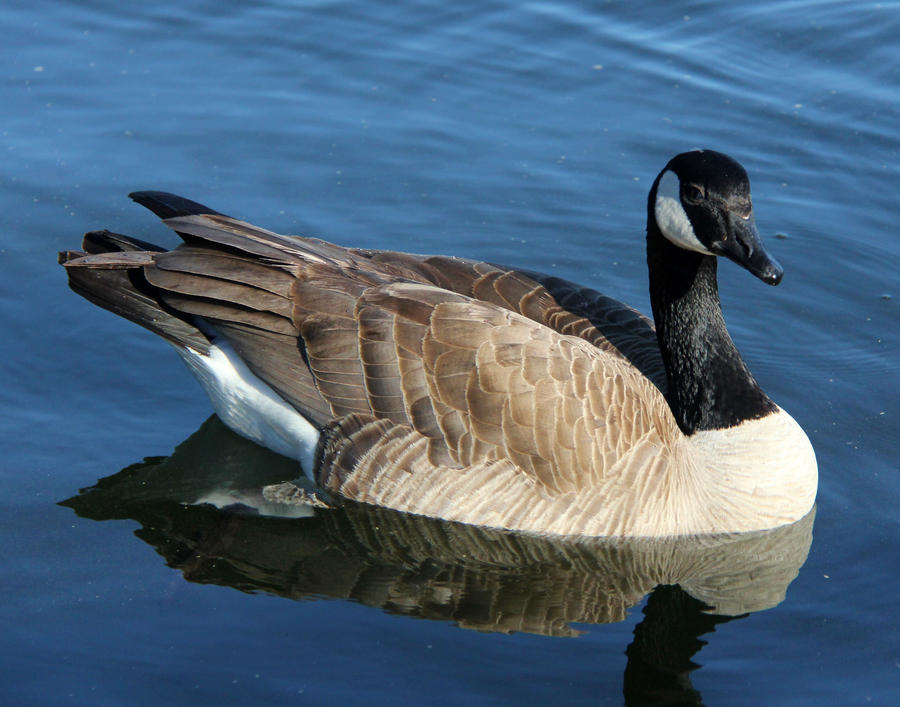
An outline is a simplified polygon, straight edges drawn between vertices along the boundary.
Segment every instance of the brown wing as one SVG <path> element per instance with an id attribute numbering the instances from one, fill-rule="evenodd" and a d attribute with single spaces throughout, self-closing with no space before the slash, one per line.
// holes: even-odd
<path id="1" fill-rule="evenodd" d="M 597 349 L 585 340 L 555 332 L 513 312 L 428 285 L 400 282 L 367 288 L 357 298 L 353 319 L 358 323 L 359 351 L 358 388 L 367 396 L 353 412 L 410 427 L 426 440 L 429 464 L 465 468 L 482 463 L 508 459 L 549 493 L 566 493 L 602 483 L 607 469 L 651 432 L 669 434 L 674 430 L 666 404 L 658 390 L 619 356 Z M 336 345 L 334 328 L 302 329 L 314 372 L 320 348 L 348 350 L 351 344 Z M 354 336 L 351 317 L 347 316 L 339 331 L 342 336 Z"/>
<path id="2" fill-rule="evenodd" d="M 665 393 L 666 387 L 666 374 L 652 321 L 633 308 L 593 290 L 556 277 L 537 272 L 446 256 L 421 256 L 389 251 L 353 250 L 354 254 L 364 257 L 408 279 L 424 282 L 514 311 L 561 333 L 580 337 L 600 348 L 620 355 Z"/>
<path id="3" fill-rule="evenodd" d="M 130 268 L 139 270 L 151 295 L 168 315 L 189 324 L 198 316 L 231 341 L 253 372 L 319 426 L 343 418 L 378 421 L 406 441 L 385 458 L 400 473 L 411 474 L 413 467 L 433 473 L 494 466 L 555 498 L 603 483 L 609 468 L 651 438 L 664 440 L 675 427 L 661 394 L 602 330 L 636 323 L 638 348 L 647 346 L 653 329 L 621 304 L 610 305 L 597 294 L 550 278 L 458 259 L 345 249 L 322 241 L 278 235 L 215 213 L 172 211 L 155 208 L 186 242 L 171 252 L 87 256 L 112 261 L 128 256 Z M 404 506 L 391 492 L 408 493 L 401 485 L 388 483 L 370 463 L 371 476 L 354 475 L 353 486 L 384 485 L 377 491 L 387 505 Z M 360 461 L 371 451 L 372 436 L 358 435 L 342 458 Z M 560 304 L 553 292 L 576 303 L 571 312 Z"/>

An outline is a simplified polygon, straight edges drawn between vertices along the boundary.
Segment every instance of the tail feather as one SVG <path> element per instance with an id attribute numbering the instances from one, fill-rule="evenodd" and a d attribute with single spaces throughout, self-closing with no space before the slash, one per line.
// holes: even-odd
<path id="1" fill-rule="evenodd" d="M 160 191 L 137 191 L 128 195 L 131 199 L 150 210 L 163 220 L 171 218 L 195 215 L 224 215 L 202 204 L 171 193 Z"/>
<path id="2" fill-rule="evenodd" d="M 144 251 L 149 252 L 162 252 L 167 249 L 145 241 L 106 230 L 99 230 L 86 233 L 83 238 L 82 248 L 85 252 L 93 254 L 116 252 Z"/>
<path id="3" fill-rule="evenodd" d="M 139 240 L 106 231 L 86 233 L 84 244 L 86 251 L 64 251 L 59 254 L 59 261 L 67 270 L 70 288 L 93 303 L 140 325 L 178 346 L 187 347 L 206 354 L 210 345 L 209 339 L 193 324 L 167 307 L 156 295 L 144 276 L 143 266 L 152 262 L 153 254 L 144 247 L 150 247 L 157 252 L 162 249 Z M 108 251 L 99 250 L 108 246 Z"/>
<path id="4" fill-rule="evenodd" d="M 320 394 L 304 358 L 303 344 L 293 320 L 296 269 L 307 259 L 323 264 L 345 252 L 337 246 L 280 235 L 229 217 L 190 200 L 163 192 L 147 191 L 130 195 L 136 202 L 150 209 L 181 237 L 185 243 L 171 250 L 105 230 L 86 234 L 82 251 L 61 252 L 59 261 L 66 267 L 72 289 L 92 302 L 149 329 L 179 347 L 185 360 L 205 367 L 205 357 L 188 356 L 184 348 L 211 356 L 225 344 L 233 345 L 245 365 L 266 385 L 318 426 L 332 417 L 330 406 Z"/>

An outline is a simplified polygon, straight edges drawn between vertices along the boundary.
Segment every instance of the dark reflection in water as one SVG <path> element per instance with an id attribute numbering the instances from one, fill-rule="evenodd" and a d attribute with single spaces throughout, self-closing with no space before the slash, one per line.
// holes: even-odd
<path id="1" fill-rule="evenodd" d="M 145 459 L 62 502 L 81 516 L 98 520 L 133 518 L 143 526 L 135 533 L 192 582 L 226 585 L 247 592 L 261 591 L 293 599 L 341 598 L 406 616 L 453 622 L 462 627 L 491 632 L 525 632 L 550 636 L 578 636 L 581 632 L 571 624 L 602 624 L 624 620 L 627 609 L 651 594 L 626 655 L 625 693 L 627 704 L 700 704 L 690 680 L 691 658 L 704 644 L 697 638 L 725 620 L 779 604 L 807 556 L 812 537 L 813 513 L 794 525 L 761 533 L 697 538 L 620 540 L 544 538 L 439 521 L 357 504 L 318 510 L 304 518 L 262 516 L 253 506 L 273 515 L 285 509 L 262 503 L 260 487 L 296 476 L 296 464 L 233 435 L 213 416 L 169 457 Z"/>
<path id="2" fill-rule="evenodd" d="M 633 641 L 625 651 L 628 658 L 624 678 L 625 705 L 702 705 L 702 696 L 693 687 L 688 674 L 700 667 L 690 659 L 707 643 L 699 639 L 700 635 L 714 631 L 715 625 L 747 616 L 723 616 L 710 613 L 709 608 L 676 585 L 660 585 L 651 593 L 643 610 L 644 620 L 635 628 Z"/>

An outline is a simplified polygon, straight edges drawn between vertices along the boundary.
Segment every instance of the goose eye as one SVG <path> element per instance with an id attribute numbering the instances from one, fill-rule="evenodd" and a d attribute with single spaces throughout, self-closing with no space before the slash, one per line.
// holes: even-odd
<path id="1" fill-rule="evenodd" d="M 686 200 L 692 203 L 696 203 L 705 199 L 705 191 L 700 187 L 694 184 L 690 184 L 685 187 L 684 194 Z"/>

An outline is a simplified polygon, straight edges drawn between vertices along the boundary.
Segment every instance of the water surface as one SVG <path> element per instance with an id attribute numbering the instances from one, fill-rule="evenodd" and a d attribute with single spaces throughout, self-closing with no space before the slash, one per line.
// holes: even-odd
<path id="1" fill-rule="evenodd" d="M 900 6 L 893 2 L 605 3 L 595 10 L 564 2 L 319 2 L 271 2 L 164 2 L 141 7 L 111 2 L 4 4 L 2 208 L 0 308 L 3 385 L 0 389 L 3 590 L 0 689 L 11 703 L 205 701 L 487 703 L 622 703 L 626 687 L 652 683 L 642 650 L 660 615 L 681 617 L 676 634 L 706 640 L 689 679 L 707 704 L 894 704 L 900 676 L 895 583 L 898 578 L 898 247 L 897 229 Z M 210 406 L 173 353 L 153 336 L 69 293 L 54 253 L 77 245 L 81 232 L 101 226 L 172 246 L 176 239 L 124 195 L 141 187 L 174 191 L 277 231 L 319 236 L 342 244 L 461 255 L 546 271 L 592 286 L 649 312 L 643 245 L 646 192 L 671 155 L 696 146 L 718 149 L 739 158 L 751 175 L 757 223 L 787 273 L 779 288 L 768 288 L 729 263 L 720 267 L 722 297 L 730 330 L 763 388 L 805 427 L 818 453 L 821 481 L 811 545 L 796 577 L 744 619 L 716 622 L 682 595 L 643 589 L 611 599 L 604 612 L 572 609 L 578 592 L 538 595 L 532 614 L 512 611 L 510 596 L 525 596 L 522 562 L 491 571 L 441 554 L 438 539 L 456 531 L 417 526 L 400 537 L 431 538 L 434 556 L 385 554 L 366 519 L 267 522 L 179 504 L 168 497 L 100 496 L 100 508 L 58 506 L 103 478 L 110 493 L 149 469 L 144 457 L 167 457 L 208 419 Z M 319 583 L 304 583 L 297 555 L 273 577 L 272 567 L 287 555 L 271 532 L 301 553 L 303 542 L 333 542 L 340 550 Z M 258 539 L 251 564 L 232 552 L 246 533 Z M 362 568 L 367 581 L 341 585 L 340 567 Z M 253 453 L 217 440 L 248 469 Z M 514 551 L 569 557 L 571 550 L 522 548 Z M 489 533 L 476 546 L 496 547 Z"/>

